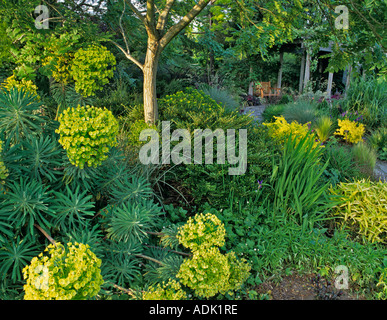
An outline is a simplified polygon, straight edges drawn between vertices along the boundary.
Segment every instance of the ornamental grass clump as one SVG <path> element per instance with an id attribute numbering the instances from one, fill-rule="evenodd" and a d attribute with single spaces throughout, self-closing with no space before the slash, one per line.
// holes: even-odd
<path id="1" fill-rule="evenodd" d="M 60 136 L 59 142 L 67 152 L 70 163 L 82 169 L 86 166 L 96 167 L 107 159 L 107 154 L 110 148 L 117 145 L 117 136 L 119 127 L 118 122 L 110 111 L 105 108 L 97 108 L 93 106 L 79 106 L 76 108 L 70 108 L 65 110 L 59 117 L 60 126 L 56 131 Z"/>
<path id="2" fill-rule="evenodd" d="M 85 300 L 93 297 L 97 295 L 103 282 L 100 269 L 101 261 L 89 248 L 89 246 L 84 244 L 75 242 L 74 244 L 70 242 L 65 246 L 58 242 L 49 246 L 43 251 L 48 252 L 48 256 L 41 253 L 32 259 L 30 264 L 23 269 L 23 275 L 26 282 L 24 286 L 25 300 Z"/>
<path id="3" fill-rule="evenodd" d="M 343 204 L 335 206 L 333 213 L 338 218 L 341 225 L 350 229 L 360 235 L 369 242 L 376 242 L 387 243 L 387 205 L 386 201 L 387 189 L 387 184 L 381 181 L 375 182 L 363 179 L 359 181 L 348 183 L 341 183 L 334 188 L 329 189 L 332 194 L 338 196 Z"/>
<path id="4" fill-rule="evenodd" d="M 226 254 L 222 254 L 219 247 L 224 245 L 225 237 L 225 227 L 215 215 L 209 213 L 205 214 L 197 214 L 194 218 L 190 218 L 186 224 L 179 228 L 177 237 L 180 243 L 184 246 L 192 250 L 192 256 L 184 261 L 181 265 L 179 271 L 176 276 L 182 284 L 194 290 L 199 297 L 209 298 L 219 293 L 224 294 L 233 290 L 239 289 L 248 277 L 251 268 L 245 259 L 238 260 L 234 252 L 230 252 Z"/>

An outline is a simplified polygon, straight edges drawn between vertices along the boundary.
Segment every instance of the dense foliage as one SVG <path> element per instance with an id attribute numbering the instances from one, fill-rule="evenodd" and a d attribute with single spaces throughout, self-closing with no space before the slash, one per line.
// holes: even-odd
<path id="1" fill-rule="evenodd" d="M 387 10 L 386 4 L 376 1 L 342 0 L 351 12 L 348 29 L 333 28 L 337 15 L 334 11 L 337 1 L 229 0 L 191 2 L 187 1 L 150 1 L 138 11 L 142 2 L 130 1 L 57 1 L 0 1 L 0 293 L 0 299 L 91 299 L 95 300 L 166 299 L 271 299 L 263 283 L 296 273 L 315 276 L 321 283 L 335 278 L 335 267 L 348 267 L 349 293 L 372 299 L 387 299 L 386 182 L 377 173 L 377 164 L 387 159 L 386 108 L 387 100 L 384 14 Z M 193 152 L 195 130 L 200 129 L 207 133 L 236 131 L 235 146 L 242 146 L 242 131 L 247 133 L 246 159 L 242 149 L 226 144 L 225 154 L 243 155 L 239 160 L 247 165 L 242 175 L 229 175 L 229 169 L 236 166 L 231 157 L 221 164 L 217 153 L 223 150 L 218 138 L 212 139 L 212 162 L 142 164 L 138 157 L 146 141 L 140 141 L 139 136 L 144 129 L 151 129 L 159 139 L 163 139 L 163 123 L 171 123 L 170 131 L 187 128 Z M 272 86 L 279 85 L 282 71 L 281 96 L 262 98 L 249 94 L 249 84 L 270 81 Z M 40 4 L 49 6 L 48 30 L 36 28 L 34 10 Z M 310 77 L 307 83 L 300 82 L 300 63 L 310 53 Z M 249 107 L 263 104 L 263 120 L 247 114 Z M 331 96 L 327 94 L 328 71 L 334 73 Z M 158 111 L 148 124 L 145 120 L 157 105 Z M 172 138 L 170 148 L 182 142 Z M 332 48 L 326 55 L 319 48 Z M 185 24 L 195 15 L 195 24 Z M 321 287 L 315 298 L 323 295 Z"/>

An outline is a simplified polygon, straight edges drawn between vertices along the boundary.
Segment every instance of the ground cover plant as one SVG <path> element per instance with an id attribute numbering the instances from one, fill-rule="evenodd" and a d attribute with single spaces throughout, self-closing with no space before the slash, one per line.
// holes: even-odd
<path id="1" fill-rule="evenodd" d="M 386 118 L 387 92 L 385 60 L 385 28 L 378 12 L 386 12 L 386 5 L 370 1 L 365 8 L 358 0 L 343 1 L 351 10 L 350 29 L 331 31 L 336 20 L 335 1 L 234 1 L 139 1 L 107 1 L 106 6 L 97 1 L 20 1 L 0 1 L 0 156 L 0 300 L 264 300 L 273 298 L 266 286 L 274 282 L 278 287 L 289 276 L 296 275 L 314 286 L 313 300 L 334 300 L 349 296 L 359 299 L 387 299 L 387 197 L 386 180 L 374 173 L 387 159 Z M 281 96 L 263 98 L 251 93 L 251 84 L 265 81 L 281 88 Z M 34 11 L 37 5 L 50 7 L 48 20 L 39 20 Z M 196 130 L 203 132 L 203 148 L 197 151 Z M 246 106 L 259 108 L 261 114 L 244 114 Z M 170 125 L 170 140 L 164 145 L 165 123 Z M 202 159 L 196 163 L 185 158 L 187 152 Z M 308 64 L 300 78 L 298 69 L 305 59 Z M 179 151 L 166 159 L 167 148 Z M 241 174 L 229 174 L 238 166 L 244 169 Z M 330 54 L 321 54 L 320 47 L 331 48 Z M 153 160 L 146 163 L 142 160 L 144 155 Z M 345 287 L 336 284 L 337 279 L 343 280 Z M 327 84 L 334 74 L 336 80 Z"/>

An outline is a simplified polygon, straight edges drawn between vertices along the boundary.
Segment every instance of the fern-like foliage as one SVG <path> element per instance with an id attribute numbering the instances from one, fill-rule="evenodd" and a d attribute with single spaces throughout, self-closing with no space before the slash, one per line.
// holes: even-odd
<path id="1" fill-rule="evenodd" d="M 0 91 L 0 133 L 5 133 L 6 137 L 11 139 L 13 143 L 17 143 L 26 137 L 30 137 L 41 133 L 42 129 L 42 125 L 46 120 L 40 113 L 42 106 L 40 102 L 36 99 L 36 96 L 24 90 L 14 87 L 9 90 L 4 89 Z"/>
<path id="2" fill-rule="evenodd" d="M 86 191 L 80 192 L 80 185 L 74 191 L 68 186 L 66 186 L 65 192 L 54 192 L 55 197 L 52 207 L 55 213 L 54 224 L 61 229 L 66 230 L 70 230 L 80 225 L 86 226 L 87 221 L 87 217 L 94 216 L 94 211 L 92 210 L 94 207 L 94 202 L 91 201 L 93 195 L 88 195 Z"/>

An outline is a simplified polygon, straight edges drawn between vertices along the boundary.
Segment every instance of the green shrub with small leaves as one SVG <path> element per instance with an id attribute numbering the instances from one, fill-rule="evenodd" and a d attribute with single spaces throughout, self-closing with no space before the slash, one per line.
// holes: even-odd
<path id="1" fill-rule="evenodd" d="M 116 60 L 114 56 L 107 48 L 103 46 L 92 45 L 85 49 L 82 48 L 75 52 L 71 67 L 71 73 L 75 81 L 75 90 L 85 96 L 91 96 L 98 90 L 102 89 L 103 86 L 109 82 L 109 78 L 113 78 L 113 73 Z M 113 68 L 109 68 L 109 66 L 113 66 Z"/>
<path id="2" fill-rule="evenodd" d="M 19 91 L 23 89 L 28 92 L 32 95 L 36 96 L 37 99 L 41 99 L 40 98 L 37 93 L 37 86 L 30 80 L 23 79 L 19 80 L 14 76 L 16 75 L 13 75 L 9 77 L 0 85 L 7 90 L 9 91 L 14 87 L 18 89 Z"/>
<path id="3" fill-rule="evenodd" d="M 185 285 L 194 290 L 199 297 L 209 298 L 219 293 L 224 294 L 229 291 L 235 290 L 239 289 L 248 277 L 251 268 L 245 259 L 237 260 L 236 256 L 232 251 L 226 254 L 220 252 L 219 247 L 224 246 L 225 236 L 225 228 L 223 223 L 214 215 L 210 213 L 198 214 L 188 220 L 186 224 L 181 227 L 178 232 L 177 237 L 182 245 L 192 250 L 192 256 L 184 261 L 181 265 L 176 277 Z"/>
<path id="4" fill-rule="evenodd" d="M 24 300 L 85 300 L 93 297 L 97 295 L 103 282 L 100 269 L 101 261 L 89 248 L 89 246 L 81 243 L 74 243 L 69 242 L 65 246 L 58 242 L 51 244 L 44 250 L 48 252 L 48 255 L 40 254 L 32 259 L 30 264 L 23 269 L 23 275 L 26 282 L 24 289 L 25 293 Z"/>
<path id="5" fill-rule="evenodd" d="M 147 291 L 143 292 L 142 299 L 145 300 L 186 300 L 187 296 L 186 292 L 182 289 L 181 284 L 175 280 L 169 280 L 166 284 L 165 282 L 157 284 L 157 286 L 150 286 Z"/>
<path id="6" fill-rule="evenodd" d="M 236 129 L 245 127 L 255 121 L 252 117 L 245 115 L 240 115 L 238 111 L 229 111 L 223 106 L 207 95 L 203 91 L 188 87 L 172 95 L 167 95 L 158 101 L 160 113 L 160 120 L 166 120 L 171 121 L 171 129 L 178 128 L 188 129 L 191 133 L 195 129 L 204 129 L 208 128 L 214 130 L 218 128 L 225 129 Z"/>
<path id="7" fill-rule="evenodd" d="M 70 108 L 65 110 L 59 117 L 60 126 L 55 132 L 60 134 L 59 142 L 67 152 L 68 158 L 72 164 L 82 169 L 86 165 L 90 167 L 96 167 L 106 160 L 109 148 L 117 145 L 116 137 L 118 132 L 118 122 L 110 111 L 105 108 L 98 108 L 91 106 L 79 106 L 76 108 Z"/>
<path id="8" fill-rule="evenodd" d="M 202 214 L 196 214 L 193 218 L 189 218 L 188 220 L 179 230 L 177 237 L 180 243 L 185 247 L 189 248 L 194 251 L 199 249 L 206 248 L 214 246 L 218 246 L 220 247 L 224 245 L 225 237 L 225 231 L 224 226 L 220 220 L 214 215 L 210 213 Z"/>

